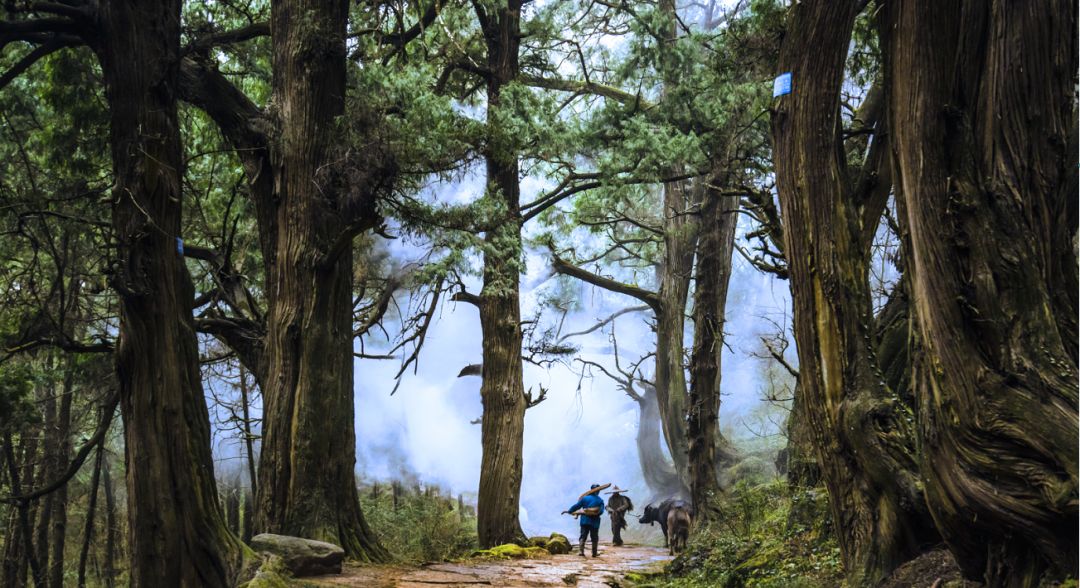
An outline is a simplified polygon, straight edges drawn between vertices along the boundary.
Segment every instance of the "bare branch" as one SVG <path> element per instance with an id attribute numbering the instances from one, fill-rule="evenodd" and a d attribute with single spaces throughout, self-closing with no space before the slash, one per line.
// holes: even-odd
<path id="1" fill-rule="evenodd" d="M 564 335 L 558 340 L 561 342 L 570 337 L 585 335 L 596 331 L 611 323 L 617 318 L 625 314 L 648 310 L 651 308 L 647 305 L 642 305 L 625 308 L 614 313 L 587 329 L 580 331 Z"/>

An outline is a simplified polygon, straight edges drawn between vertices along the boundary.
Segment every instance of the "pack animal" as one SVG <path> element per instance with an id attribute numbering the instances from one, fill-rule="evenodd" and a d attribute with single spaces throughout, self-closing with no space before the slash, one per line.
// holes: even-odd
<path id="1" fill-rule="evenodd" d="M 659 523 L 665 539 L 664 546 L 669 548 L 669 534 L 670 530 L 668 522 L 670 511 L 675 508 L 683 509 L 687 513 L 692 516 L 692 509 L 691 504 L 683 500 L 672 498 L 662 502 L 657 506 L 649 505 L 645 507 L 644 513 L 639 519 L 640 524 L 648 524 Z"/>
<path id="2" fill-rule="evenodd" d="M 687 508 L 680 506 L 675 506 L 669 510 L 666 518 L 668 533 L 670 534 L 669 549 L 669 555 L 676 555 L 686 549 L 693 517 Z"/>

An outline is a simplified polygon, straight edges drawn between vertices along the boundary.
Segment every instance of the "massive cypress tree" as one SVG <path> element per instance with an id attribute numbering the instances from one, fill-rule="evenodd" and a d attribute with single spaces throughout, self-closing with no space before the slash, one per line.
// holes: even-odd
<path id="1" fill-rule="evenodd" d="M 120 296 L 120 328 L 116 354 L 125 437 L 127 469 L 131 584 L 137 586 L 233 586 L 244 555 L 241 543 L 226 529 L 217 500 L 209 442 L 209 421 L 201 384 L 191 310 L 193 291 L 184 261 L 177 251 L 182 203 L 180 175 L 183 164 L 175 92 L 178 70 L 180 1 L 145 3 L 116 0 L 102 4 L 102 31 L 97 50 L 102 64 L 111 114 L 111 146 L 115 179 L 113 221 L 119 245 L 114 286 Z"/>
<path id="2" fill-rule="evenodd" d="M 925 507 L 918 472 L 913 414 L 882 377 L 872 345 L 874 325 L 868 276 L 869 246 L 889 192 L 872 188 L 888 181 L 887 134 L 883 132 L 880 87 L 870 90 L 857 117 L 875 133 L 863 166 L 880 180 L 866 185 L 849 169 L 839 116 L 845 62 L 854 24 L 862 2 L 817 0 L 791 6 L 777 71 L 793 74 L 793 92 L 777 99 L 772 114 L 773 153 L 784 226 L 783 232 L 794 308 L 794 325 L 799 358 L 799 395 L 830 499 L 831 510 L 848 577 L 855 584 L 873 584 L 936 538 Z"/>
<path id="3" fill-rule="evenodd" d="M 939 529 L 966 574 L 994 586 L 1035 586 L 1042 578 L 1057 579 L 1077 573 L 1077 432 L 1077 165 L 1077 7 L 1074 1 L 1035 3 L 1002 1 L 932 2 L 891 1 L 891 128 L 909 237 L 906 248 L 918 335 L 913 381 L 918 402 L 926 497 Z"/>
<path id="4" fill-rule="evenodd" d="M 347 182 L 347 156 L 337 147 L 345 102 L 347 1 L 282 0 L 271 3 L 271 22 L 274 112 L 280 133 L 270 150 L 276 222 L 272 260 L 268 260 L 269 306 L 267 324 L 263 432 L 256 511 L 256 530 L 325 539 L 342 545 L 351 557 L 378 560 L 386 555 L 369 530 L 361 514 L 354 473 L 355 459 L 352 334 L 352 237 L 375 224 L 374 198 L 365 186 Z"/>

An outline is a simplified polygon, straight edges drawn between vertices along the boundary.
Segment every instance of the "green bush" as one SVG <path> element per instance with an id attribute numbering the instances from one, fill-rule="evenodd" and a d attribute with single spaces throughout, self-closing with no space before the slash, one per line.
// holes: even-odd
<path id="1" fill-rule="evenodd" d="M 720 515 L 714 524 L 694 529 L 688 549 L 673 561 L 662 575 L 650 578 L 645 583 L 650 586 L 692 588 L 717 586 L 727 588 L 835 587 L 843 584 L 842 565 L 838 546 L 829 529 L 827 507 L 824 490 L 793 491 L 781 480 L 763 484 L 751 484 L 743 480 L 713 504 Z M 792 517 L 793 505 L 799 516 Z"/>
<path id="2" fill-rule="evenodd" d="M 361 490 L 361 501 L 366 519 L 384 546 L 400 560 L 408 562 L 446 561 L 466 556 L 477 549 L 476 520 L 472 509 L 460 501 L 444 496 L 434 487 L 422 491 L 405 488 L 399 484 L 370 486 Z"/>

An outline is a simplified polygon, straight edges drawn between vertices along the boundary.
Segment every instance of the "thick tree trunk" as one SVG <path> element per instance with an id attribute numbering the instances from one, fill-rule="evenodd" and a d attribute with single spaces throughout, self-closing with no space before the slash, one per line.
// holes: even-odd
<path id="1" fill-rule="evenodd" d="M 658 297 L 662 305 L 656 312 L 656 330 L 657 338 L 655 372 L 655 383 L 664 437 L 686 495 L 690 490 L 689 453 L 687 430 L 687 381 L 684 361 L 686 312 L 699 226 L 695 208 L 700 205 L 702 190 L 688 179 L 663 184 L 663 223 L 664 243 L 663 258 L 658 267 Z M 676 92 L 682 73 L 675 48 L 679 31 L 676 1 L 660 0 L 658 7 L 664 18 L 662 28 L 663 39 L 658 47 L 664 96 Z M 674 167 L 670 171 L 674 175 L 685 170 Z"/>
<path id="2" fill-rule="evenodd" d="M 643 385 L 641 394 L 636 398 L 639 408 L 639 425 L 636 437 L 636 443 L 642 474 L 651 495 L 649 502 L 661 501 L 678 496 L 685 496 L 683 486 L 673 466 L 663 451 L 659 407 L 654 387 Z"/>
<path id="3" fill-rule="evenodd" d="M 839 102 L 846 58 L 854 20 L 861 3 L 855 0 L 807 0 L 791 7 L 786 34 L 781 51 L 779 71 L 793 73 L 793 92 L 776 100 L 772 118 L 774 155 L 794 309 L 795 332 L 800 363 L 800 391 L 807 421 L 813 436 L 849 581 L 854 585 L 873 585 L 935 538 L 922 498 L 915 451 L 912 413 L 884 383 L 872 349 L 873 321 L 868 276 L 867 222 L 878 222 L 863 216 L 863 202 L 853 193 L 839 132 Z M 880 132 L 873 140 L 884 140 Z"/>
<path id="4" fill-rule="evenodd" d="M 681 182 L 676 185 L 666 185 L 664 189 L 664 260 L 658 268 L 659 278 L 658 297 L 662 306 L 656 313 L 656 352 L 655 383 L 664 438 L 683 486 L 688 489 L 690 485 L 688 436 L 687 431 L 687 384 L 684 360 L 686 311 L 699 223 L 688 212 L 691 207 L 684 192 L 691 189 L 689 183 Z"/>
<path id="5" fill-rule="evenodd" d="M 479 544 L 484 548 L 525 539 L 518 517 L 521 484 L 525 402 L 521 351 L 522 341 L 519 295 L 519 278 L 522 268 L 519 170 L 517 153 L 492 145 L 485 154 L 489 197 L 500 203 L 504 220 L 485 234 L 483 287 L 478 299 L 482 334 L 482 456 L 477 511 Z M 502 90 L 518 73 L 521 2 L 509 0 L 490 11 L 477 5 L 487 47 L 487 59 L 490 73 L 487 90 L 489 126 L 495 124 Z"/>
<path id="6" fill-rule="evenodd" d="M 727 293 L 731 275 L 738 202 L 737 198 L 723 196 L 711 191 L 703 203 L 701 219 L 702 226 L 698 243 L 698 259 L 694 314 L 694 342 L 690 364 L 691 383 L 688 424 L 689 473 L 692 503 L 697 517 L 707 519 L 718 513 L 709 507 L 721 490 L 720 471 L 734 460 L 734 451 L 720 432 L 719 425 L 721 366 Z"/>
<path id="7" fill-rule="evenodd" d="M 1073 242 L 1077 226 L 1077 124 L 1075 98 L 1077 69 L 1076 2 L 1031 3 L 999 1 L 932 3 L 905 1 L 893 3 L 894 36 L 891 42 L 892 128 L 910 239 L 907 254 L 919 339 L 913 381 L 919 405 L 926 497 L 939 529 L 968 577 L 981 579 L 991 586 L 1036 586 L 1042 577 L 1057 579 L 1077 575 L 1078 527 L 1077 264 Z"/>
<path id="8" fill-rule="evenodd" d="M 194 293 L 184 262 L 177 250 L 182 207 L 180 180 L 183 163 L 175 92 L 179 59 L 180 1 L 174 0 L 152 3 L 116 0 L 102 3 L 103 35 L 99 50 L 110 105 L 114 192 L 113 223 L 118 244 L 114 286 L 119 294 L 119 334 L 115 354 L 124 424 L 128 491 L 130 584 L 134 586 L 232 586 L 244 561 L 245 549 L 224 525 L 217 499 L 211 452 L 209 419 L 202 388 L 191 308 Z"/>
<path id="9" fill-rule="evenodd" d="M 342 545 L 348 557 L 364 561 L 383 561 L 389 557 L 362 517 L 356 485 L 352 335 L 352 243 L 335 252 L 335 240 L 347 233 L 343 202 L 348 196 L 334 166 L 335 131 L 345 105 L 345 33 L 348 3 L 344 0 L 329 1 L 281 0 L 272 3 L 273 91 L 281 133 L 271 155 L 278 207 L 275 258 L 269 261 L 270 306 L 267 319 L 267 374 L 263 389 L 263 432 L 256 502 L 256 532 L 269 532 L 313 538 Z"/>

